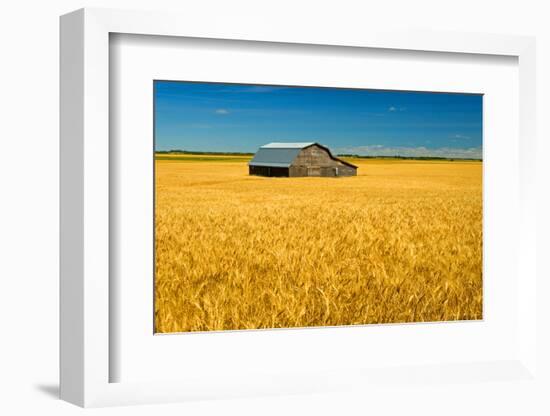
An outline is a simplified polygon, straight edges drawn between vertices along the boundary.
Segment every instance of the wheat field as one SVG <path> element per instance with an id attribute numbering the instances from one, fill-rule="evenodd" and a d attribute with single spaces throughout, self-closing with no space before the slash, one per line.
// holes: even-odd
<path id="1" fill-rule="evenodd" d="M 159 156 L 156 162 L 155 235 L 155 332 L 177 332 L 460 320 L 482 319 L 482 162 L 411 161 L 386 159 L 347 159 L 359 166 L 357 177 L 337 178 L 271 178 L 248 176 L 247 157 Z"/>

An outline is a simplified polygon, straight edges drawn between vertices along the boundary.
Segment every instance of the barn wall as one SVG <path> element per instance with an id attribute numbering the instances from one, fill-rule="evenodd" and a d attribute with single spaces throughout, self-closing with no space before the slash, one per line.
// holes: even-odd
<path id="1" fill-rule="evenodd" d="M 289 169 L 289 176 L 292 177 L 303 177 L 308 176 L 308 170 L 306 167 L 300 166 L 291 166 Z"/>
<path id="2" fill-rule="evenodd" d="M 326 150 L 318 146 L 310 146 L 310 147 L 303 149 L 296 158 L 289 170 L 290 177 L 313 176 L 331 177 L 338 176 L 356 176 L 356 169 L 343 163 L 340 161 L 332 159 Z"/>
<path id="3" fill-rule="evenodd" d="M 340 166 L 338 168 L 338 176 L 356 176 L 357 174 L 357 169 L 339 162 Z"/>
<path id="4" fill-rule="evenodd" d="M 301 151 L 296 158 L 292 164 L 294 166 L 337 166 L 336 161 L 330 158 L 330 156 L 326 150 L 318 146 L 314 145 L 306 148 Z"/>

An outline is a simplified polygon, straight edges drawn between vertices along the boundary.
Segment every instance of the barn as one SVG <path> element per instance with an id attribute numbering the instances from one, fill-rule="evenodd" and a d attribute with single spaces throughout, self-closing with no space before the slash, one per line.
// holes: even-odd
<path id="1" fill-rule="evenodd" d="M 277 177 L 304 177 L 308 176 L 327 177 L 357 176 L 357 166 L 333 156 L 329 148 L 314 142 L 308 143 L 271 143 L 261 146 L 253 158 L 249 163 L 249 175 L 255 175 Z"/>

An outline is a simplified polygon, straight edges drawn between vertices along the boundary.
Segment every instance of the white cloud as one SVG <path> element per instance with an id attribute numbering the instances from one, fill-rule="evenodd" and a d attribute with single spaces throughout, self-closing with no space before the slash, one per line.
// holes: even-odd
<path id="1" fill-rule="evenodd" d="M 222 108 L 220 109 L 216 109 L 215 112 L 216 114 L 225 115 L 229 114 L 230 113 L 229 110 Z"/>
<path id="2" fill-rule="evenodd" d="M 333 151 L 338 154 L 354 154 L 362 156 L 392 156 L 415 157 L 434 157 L 457 158 L 461 158 L 482 159 L 482 147 L 458 148 L 445 147 L 437 148 L 428 148 L 423 146 L 415 147 L 372 145 L 365 146 L 355 146 L 336 148 Z"/>
<path id="3" fill-rule="evenodd" d="M 468 136 L 460 134 L 456 134 L 452 136 L 454 137 L 452 138 L 459 139 L 470 139 L 470 136 Z"/>
<path id="4" fill-rule="evenodd" d="M 390 106 L 388 109 L 389 112 L 395 112 L 400 111 L 398 112 L 406 111 L 407 108 L 406 107 L 402 107 Z"/>

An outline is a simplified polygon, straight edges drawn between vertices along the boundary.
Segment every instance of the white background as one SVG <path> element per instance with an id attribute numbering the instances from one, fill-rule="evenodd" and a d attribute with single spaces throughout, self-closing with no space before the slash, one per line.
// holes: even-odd
<path id="1" fill-rule="evenodd" d="M 360 27 L 375 21 L 404 26 L 448 30 L 538 35 L 538 93 L 539 175 L 546 183 L 540 182 L 540 213 L 550 210 L 548 194 L 548 155 L 550 131 L 546 118 L 550 111 L 550 29 L 544 1 L 418 1 L 394 0 L 388 2 L 346 1 L 331 2 L 313 1 L 204 1 L 193 3 L 178 1 L 57 1 L 22 1 L 2 4 L 0 15 L 1 62 L 0 67 L 1 160 L 0 169 L 2 200 L 0 207 L 0 264 L 2 333 L 0 347 L 0 412 L 6 414 L 73 414 L 83 410 L 57 400 L 58 344 L 58 16 L 79 7 L 88 6 L 174 10 L 195 14 L 207 24 L 212 14 L 222 15 L 238 24 L 241 19 L 272 19 L 284 25 L 333 27 L 353 25 Z M 375 397 L 357 397 L 344 392 L 320 395 L 189 403 L 185 404 L 93 410 L 101 414 L 282 414 L 402 414 L 404 408 L 424 414 L 549 414 L 535 398 L 540 392 L 518 389 L 502 383 L 492 387 L 496 400 L 490 400 L 474 386 L 459 384 L 450 389 L 441 385 L 441 394 L 428 396 L 414 387 L 397 397 L 389 387 L 387 393 Z M 547 218 L 540 215 L 539 249 L 549 251 L 548 238 L 549 224 Z M 550 276 L 547 261 L 540 255 L 539 274 Z M 548 316 L 550 302 L 540 304 L 540 312 Z M 539 334 L 549 350 L 549 331 Z M 550 292 L 545 281 L 538 291 Z M 538 358 L 548 367 L 548 359 L 543 355 Z"/>

